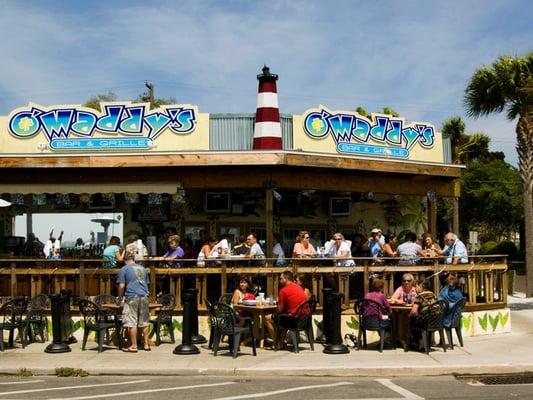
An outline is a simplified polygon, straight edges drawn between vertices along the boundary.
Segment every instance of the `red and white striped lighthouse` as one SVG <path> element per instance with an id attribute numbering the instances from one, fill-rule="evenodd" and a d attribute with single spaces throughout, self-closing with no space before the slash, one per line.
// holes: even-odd
<path id="1" fill-rule="evenodd" d="M 282 139 L 276 83 L 278 76 L 270 73 L 269 68 L 265 65 L 262 70 L 263 73 L 256 76 L 259 82 L 258 95 L 255 126 L 254 131 L 253 150 L 282 150 Z"/>

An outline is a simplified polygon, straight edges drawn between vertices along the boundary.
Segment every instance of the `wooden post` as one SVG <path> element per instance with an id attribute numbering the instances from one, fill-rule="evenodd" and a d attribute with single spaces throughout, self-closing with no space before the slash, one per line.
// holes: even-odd
<path id="1" fill-rule="evenodd" d="M 11 297 L 16 297 L 17 295 L 17 280 L 16 269 L 16 265 L 15 263 L 11 263 L 11 283 L 10 287 Z"/>
<path id="2" fill-rule="evenodd" d="M 460 229 L 459 224 L 459 198 L 454 196 L 453 201 L 453 213 L 452 232 L 453 232 L 459 235 L 460 231 L 458 230 Z"/>
<path id="3" fill-rule="evenodd" d="M 79 284 L 80 298 L 83 299 L 85 298 L 85 293 L 86 289 L 85 284 L 85 267 L 83 262 L 81 262 L 79 266 Z"/>
<path id="4" fill-rule="evenodd" d="M 265 212 L 266 216 L 266 229 L 267 239 L 266 248 L 267 258 L 272 258 L 273 256 L 273 223 L 273 189 L 270 187 L 266 187 L 266 208 Z"/>
<path id="5" fill-rule="evenodd" d="M 428 215 L 428 230 L 431 235 L 435 238 L 437 234 L 437 202 L 435 198 L 429 198 L 428 196 L 428 207 L 427 211 Z"/>
<path id="6" fill-rule="evenodd" d="M 221 270 L 221 294 L 223 294 L 228 293 L 227 288 L 227 279 L 226 266 L 227 262 L 225 261 L 224 260 Z"/>
<path id="7" fill-rule="evenodd" d="M 151 302 L 155 302 L 157 293 L 156 292 L 156 265 L 152 262 L 149 267 L 150 281 L 150 289 L 149 287 L 150 295 L 150 300 Z"/>

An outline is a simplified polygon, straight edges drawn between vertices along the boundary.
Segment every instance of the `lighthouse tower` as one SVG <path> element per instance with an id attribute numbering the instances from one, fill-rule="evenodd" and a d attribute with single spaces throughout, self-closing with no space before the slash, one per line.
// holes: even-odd
<path id="1" fill-rule="evenodd" d="M 254 131 L 253 150 L 282 150 L 282 139 L 276 83 L 278 76 L 270 73 L 269 68 L 265 65 L 262 70 L 262 74 L 256 76 L 259 82 L 258 95 L 255 126 Z"/>

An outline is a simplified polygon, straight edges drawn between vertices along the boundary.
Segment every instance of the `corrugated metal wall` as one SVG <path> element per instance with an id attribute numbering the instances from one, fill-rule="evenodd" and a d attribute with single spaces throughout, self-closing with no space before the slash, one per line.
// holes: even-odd
<path id="1" fill-rule="evenodd" d="M 210 114 L 210 150 L 225 151 L 252 150 L 255 117 L 255 113 L 253 114 Z M 293 150 L 292 131 L 292 115 L 281 115 L 281 124 L 283 144 L 283 150 Z"/>
<path id="2" fill-rule="evenodd" d="M 210 150 L 221 151 L 228 151 L 251 150 L 253 142 L 253 136 L 255 120 L 255 113 L 251 114 L 210 114 Z M 292 115 L 281 115 L 281 125 L 284 150 L 293 150 L 293 145 L 292 131 L 293 123 Z M 443 138 L 444 163 L 452 163 L 451 138 Z"/>
<path id="3" fill-rule="evenodd" d="M 453 163 L 452 162 L 452 152 L 451 139 L 448 137 L 443 137 L 443 159 L 444 163 L 449 164 Z"/>

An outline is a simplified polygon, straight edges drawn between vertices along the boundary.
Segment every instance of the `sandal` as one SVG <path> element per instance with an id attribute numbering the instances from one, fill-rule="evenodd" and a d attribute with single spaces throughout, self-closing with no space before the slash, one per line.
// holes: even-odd
<path id="1" fill-rule="evenodd" d="M 142 349 L 145 351 L 151 351 L 151 348 L 150 347 L 146 347 Z"/>
<path id="2" fill-rule="evenodd" d="M 137 353 L 139 351 L 135 348 L 126 348 L 122 350 L 124 351 L 123 352 L 133 353 Z"/>

